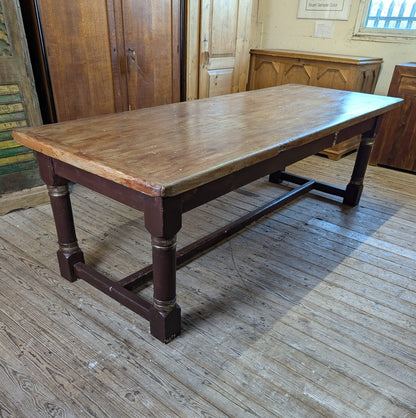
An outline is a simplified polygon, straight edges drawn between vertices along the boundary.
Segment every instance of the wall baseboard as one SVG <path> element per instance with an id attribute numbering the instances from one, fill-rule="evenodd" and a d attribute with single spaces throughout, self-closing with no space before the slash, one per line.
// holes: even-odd
<path id="1" fill-rule="evenodd" d="M 0 195 L 0 215 L 3 215 L 14 210 L 21 209 L 25 209 L 39 205 L 44 204 L 49 202 L 49 198 L 46 186 L 43 185 L 29 189 L 25 189 L 20 191 Z"/>

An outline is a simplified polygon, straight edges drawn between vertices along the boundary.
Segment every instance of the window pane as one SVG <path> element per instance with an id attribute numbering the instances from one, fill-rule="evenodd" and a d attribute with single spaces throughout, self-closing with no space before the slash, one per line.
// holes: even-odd
<path id="1" fill-rule="evenodd" d="M 370 0 L 365 24 L 365 28 L 397 30 L 416 30 L 416 0 Z"/>

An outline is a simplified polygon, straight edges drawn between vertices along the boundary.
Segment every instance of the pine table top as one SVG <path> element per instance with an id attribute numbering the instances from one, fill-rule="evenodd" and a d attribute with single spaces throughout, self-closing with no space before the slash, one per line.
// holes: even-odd
<path id="1" fill-rule="evenodd" d="M 16 141 L 38 152 L 151 196 L 174 196 L 275 156 L 285 150 L 303 145 L 357 123 L 386 112 L 400 105 L 402 99 L 300 85 L 285 85 L 271 88 L 155 107 L 17 130 L 13 134 Z"/>

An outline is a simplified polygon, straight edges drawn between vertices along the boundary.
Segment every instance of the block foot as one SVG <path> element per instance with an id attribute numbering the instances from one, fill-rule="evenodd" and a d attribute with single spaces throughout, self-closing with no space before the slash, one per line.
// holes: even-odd
<path id="1" fill-rule="evenodd" d="M 149 320 L 150 322 L 150 331 L 153 336 L 164 343 L 168 343 L 180 334 L 181 328 L 181 308 L 176 303 L 172 310 L 168 312 L 160 311 L 155 308 L 152 309 Z"/>

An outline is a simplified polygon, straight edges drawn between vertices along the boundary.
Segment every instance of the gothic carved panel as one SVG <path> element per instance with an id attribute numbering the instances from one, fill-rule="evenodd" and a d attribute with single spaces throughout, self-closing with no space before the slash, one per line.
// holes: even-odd
<path id="1" fill-rule="evenodd" d="M 336 68 L 329 68 L 317 75 L 317 86 L 322 87 L 326 87 L 330 86 L 331 88 L 343 90 L 348 90 L 347 85 L 348 81 L 341 70 Z"/>
<path id="2" fill-rule="evenodd" d="M 279 64 L 274 62 L 268 61 L 261 61 L 258 67 L 256 68 L 255 73 L 256 84 L 257 88 L 264 88 L 274 86 L 279 84 L 280 66 Z"/>
<path id="3" fill-rule="evenodd" d="M 311 73 L 312 71 L 310 66 L 302 64 L 293 64 L 286 70 L 284 76 L 283 80 L 283 84 L 291 83 L 295 83 L 307 85 L 311 84 Z"/>

